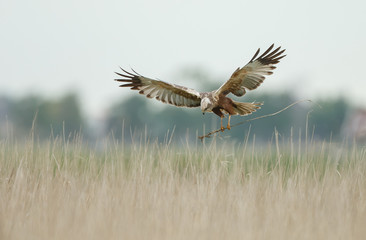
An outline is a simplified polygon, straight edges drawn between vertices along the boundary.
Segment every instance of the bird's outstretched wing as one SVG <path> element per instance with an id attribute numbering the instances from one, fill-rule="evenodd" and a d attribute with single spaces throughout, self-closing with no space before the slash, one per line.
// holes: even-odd
<path id="1" fill-rule="evenodd" d="M 281 46 L 272 51 L 274 44 L 272 44 L 261 56 L 257 57 L 261 49 L 258 49 L 254 56 L 245 66 L 236 70 L 232 75 L 229 80 L 224 83 L 215 93 L 216 97 L 221 94 L 226 95 L 230 93 L 230 92 L 237 96 L 242 96 L 246 93 L 246 89 L 251 90 L 256 89 L 264 80 L 266 75 L 271 75 L 276 67 L 274 65 L 278 63 L 280 59 L 281 59 L 287 55 L 282 55 L 285 50 L 280 50 Z"/>
<path id="2" fill-rule="evenodd" d="M 120 79 L 114 79 L 119 82 L 125 82 L 119 87 L 131 87 L 132 90 L 138 90 L 140 94 L 146 95 L 146 97 L 150 98 L 154 98 L 164 103 L 166 103 L 180 107 L 196 107 L 200 106 L 201 98 L 200 93 L 192 89 L 158 80 L 147 78 L 139 74 L 132 70 L 135 73 L 128 72 L 121 68 L 123 73 L 114 72 L 120 76 L 124 78 Z"/>

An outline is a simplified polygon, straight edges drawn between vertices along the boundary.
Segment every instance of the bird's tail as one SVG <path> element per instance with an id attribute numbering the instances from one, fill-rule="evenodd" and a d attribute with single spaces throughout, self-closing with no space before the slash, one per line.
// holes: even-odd
<path id="1" fill-rule="evenodd" d="M 238 115 L 248 115 L 254 112 L 258 109 L 260 109 L 260 106 L 264 104 L 260 102 L 246 103 L 239 102 L 233 101 L 233 104 L 236 111 Z"/>

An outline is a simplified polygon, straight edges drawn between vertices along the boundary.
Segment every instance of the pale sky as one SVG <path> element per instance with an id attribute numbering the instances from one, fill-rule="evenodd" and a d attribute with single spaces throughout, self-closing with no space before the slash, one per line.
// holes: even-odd
<path id="1" fill-rule="evenodd" d="M 247 63 L 258 48 L 265 50 L 273 43 L 287 49 L 287 55 L 281 62 L 273 75 L 268 78 L 257 91 L 267 92 L 274 91 L 295 91 L 300 98 L 311 98 L 345 96 L 354 103 L 366 107 L 366 78 L 363 72 L 366 59 L 366 1 L 360 0 L 337 1 L 327 0 L 287 1 L 283 0 L 273 1 L 206 0 L 202 1 L 193 0 L 177 1 L 158 0 L 116 1 L 65 0 L 61 1 L 44 1 L 40 0 L 26 1 L 15 0 L 9 1 L 1 0 L 0 5 L 0 93 L 19 97 L 32 93 L 52 97 L 61 96 L 70 90 L 80 93 L 82 103 L 87 113 L 96 116 L 104 112 L 110 105 L 124 96 L 136 95 L 127 89 L 120 89 L 114 79 L 119 66 L 129 69 L 130 67 L 147 76 L 195 88 L 191 79 L 184 80 L 177 76 L 183 68 L 201 68 L 222 81 L 216 83 L 218 87 L 227 79 L 236 68 Z"/>

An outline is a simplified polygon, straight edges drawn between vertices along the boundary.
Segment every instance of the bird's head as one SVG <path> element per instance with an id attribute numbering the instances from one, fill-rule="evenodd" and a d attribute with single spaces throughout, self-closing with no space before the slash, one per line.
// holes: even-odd
<path id="1" fill-rule="evenodd" d="M 201 100 L 201 106 L 200 104 L 203 115 L 205 112 L 212 111 L 212 107 L 213 105 L 209 98 L 205 97 Z"/>

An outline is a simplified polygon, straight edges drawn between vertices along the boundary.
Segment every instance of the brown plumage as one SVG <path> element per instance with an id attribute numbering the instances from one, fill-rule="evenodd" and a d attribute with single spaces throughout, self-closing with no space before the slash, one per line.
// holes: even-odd
<path id="1" fill-rule="evenodd" d="M 280 50 L 281 46 L 272 51 L 274 43 L 261 55 L 258 57 L 260 50 L 259 48 L 250 61 L 243 68 L 237 68 L 231 76 L 229 80 L 224 83 L 219 89 L 209 92 L 198 92 L 193 89 L 145 77 L 137 73 L 132 69 L 133 73 L 126 71 L 121 67 L 122 73 L 115 73 L 123 78 L 114 80 L 125 83 L 119 87 L 129 87 L 133 90 L 138 90 L 140 94 L 146 95 L 149 98 L 154 98 L 162 102 L 181 107 L 201 107 L 202 112 L 213 112 L 221 118 L 221 128 L 223 131 L 222 120 L 226 113 L 229 115 L 227 129 L 230 129 L 230 115 L 248 115 L 260 108 L 263 103 L 243 103 L 234 101 L 226 96 L 231 93 L 239 97 L 245 95 L 246 91 L 256 89 L 264 80 L 266 75 L 271 75 L 276 67 L 274 65 L 280 62 L 278 61 L 287 55 L 283 55 L 285 50 Z"/>

